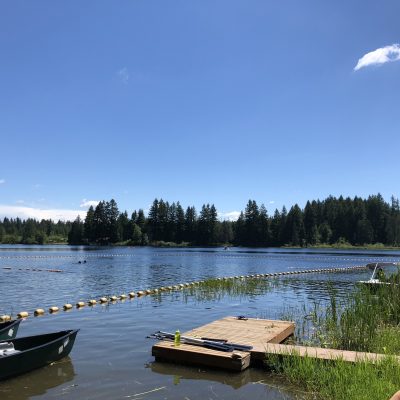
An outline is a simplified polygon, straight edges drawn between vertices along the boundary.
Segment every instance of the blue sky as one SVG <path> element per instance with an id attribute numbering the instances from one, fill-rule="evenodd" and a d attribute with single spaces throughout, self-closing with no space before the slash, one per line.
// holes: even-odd
<path id="1" fill-rule="evenodd" d="M 121 210 L 146 209 L 155 197 L 199 207 L 206 202 L 213 202 L 222 214 L 242 210 L 249 198 L 265 203 L 271 214 L 275 209 L 330 195 L 366 196 L 380 192 L 388 201 L 391 195 L 400 196 L 398 183 L 400 132 L 399 106 L 400 102 L 400 27 L 398 20 L 400 5 L 399 1 L 334 1 L 201 1 L 70 1 L 61 2 L 47 1 L 23 1 L 3 2 L 0 14 L 0 61 L 0 132 L 1 136 L 0 215 L 73 218 L 78 211 L 84 213 L 91 201 L 115 198 Z"/>

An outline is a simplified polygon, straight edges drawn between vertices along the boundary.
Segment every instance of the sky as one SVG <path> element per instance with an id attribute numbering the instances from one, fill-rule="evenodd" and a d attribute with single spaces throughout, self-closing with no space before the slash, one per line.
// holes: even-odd
<path id="1" fill-rule="evenodd" d="M 76 1 L 23 1 L 2 2 L 0 20 L 0 216 L 74 219 L 78 213 L 84 216 L 88 207 L 101 200 L 116 199 L 120 210 L 148 209 L 154 198 L 180 202 L 183 207 L 214 203 L 223 218 L 234 218 L 250 198 L 265 204 L 269 212 L 298 203 L 302 208 L 307 200 L 343 195 L 353 197 L 381 193 L 388 202 L 391 196 L 399 197 L 400 99 L 400 3 L 396 0 L 381 2 L 364 0 L 324 2 L 319 0 L 240 0 L 164 0 Z"/>

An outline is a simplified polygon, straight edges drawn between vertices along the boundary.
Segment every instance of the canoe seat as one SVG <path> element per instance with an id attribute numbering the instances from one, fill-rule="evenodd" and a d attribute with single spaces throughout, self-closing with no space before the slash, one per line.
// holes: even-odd
<path id="1" fill-rule="evenodd" d="M 2 357 L 17 353 L 21 352 L 20 351 L 15 349 L 13 343 L 9 342 L 4 342 L 0 343 L 0 357 Z"/>

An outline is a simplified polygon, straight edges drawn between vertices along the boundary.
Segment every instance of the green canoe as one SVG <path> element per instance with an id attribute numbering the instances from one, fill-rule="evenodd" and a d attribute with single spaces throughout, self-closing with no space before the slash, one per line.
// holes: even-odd
<path id="1" fill-rule="evenodd" d="M 0 341 L 5 340 L 10 340 L 15 338 L 16 337 L 19 326 L 21 319 L 17 319 L 17 320 L 10 321 L 2 323 L 0 323 Z"/>
<path id="2" fill-rule="evenodd" d="M 0 342 L 0 380 L 6 379 L 13 376 L 19 375 L 46 365 L 61 359 L 69 354 L 73 346 L 77 334 L 79 330 L 70 330 L 19 338 Z"/>

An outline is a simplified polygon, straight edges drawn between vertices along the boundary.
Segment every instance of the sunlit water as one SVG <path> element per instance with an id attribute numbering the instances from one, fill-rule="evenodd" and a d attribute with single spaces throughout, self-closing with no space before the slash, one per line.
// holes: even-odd
<path id="1" fill-rule="evenodd" d="M 211 399 L 290 399 L 296 397 L 296 388 L 292 388 L 283 380 L 272 377 L 266 371 L 253 369 L 240 373 L 234 373 L 155 362 L 151 354 L 152 341 L 145 336 L 158 330 L 173 331 L 177 329 L 185 331 L 228 315 L 245 315 L 251 317 L 300 319 L 303 308 L 315 303 L 323 303 L 328 297 L 328 290 L 333 288 L 343 297 L 352 290 L 356 281 L 368 278 L 371 271 L 363 270 L 344 273 L 308 274 L 275 280 L 248 293 L 208 292 L 202 289 L 168 292 L 155 296 L 147 296 L 105 306 L 99 305 L 37 318 L 31 317 L 21 323 L 19 336 L 76 328 L 81 328 L 70 357 L 56 364 L 10 380 L 0 383 L 0 398 L 5 400 L 62 398 L 67 399 Z M 325 251 L 266 249 L 166 249 L 144 248 L 91 248 L 60 246 L 0 246 L 0 314 L 15 314 L 19 312 L 62 305 L 92 298 L 166 286 L 214 277 L 360 265 L 378 261 L 400 261 L 400 253 L 384 251 Z M 58 273 L 45 270 L 62 270 Z"/>

